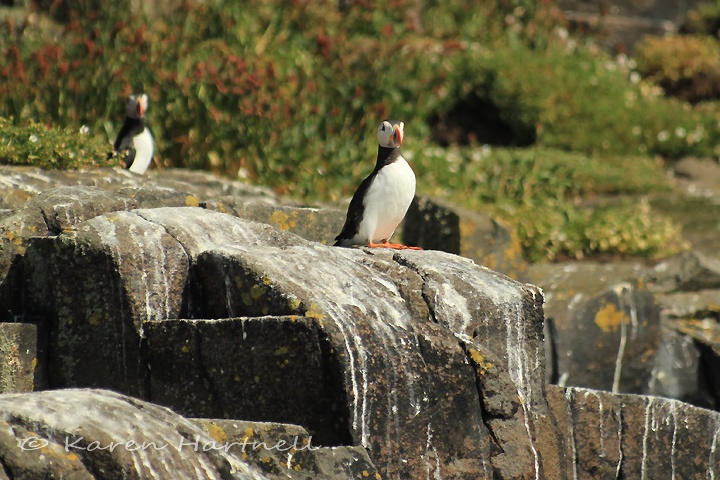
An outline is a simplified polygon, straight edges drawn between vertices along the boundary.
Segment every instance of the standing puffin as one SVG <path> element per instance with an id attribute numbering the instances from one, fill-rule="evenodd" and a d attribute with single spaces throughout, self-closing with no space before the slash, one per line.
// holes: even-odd
<path id="1" fill-rule="evenodd" d="M 377 128 L 378 152 L 376 165 L 373 171 L 360 185 L 355 192 L 350 203 L 345 223 L 341 233 L 336 237 L 334 246 L 345 246 L 362 245 L 373 247 L 420 250 L 420 247 L 410 247 L 399 244 L 388 243 L 390 238 L 399 224 L 403 219 L 414 197 L 416 182 L 414 172 L 400 152 L 404 131 L 404 122 L 385 120 Z"/>
<path id="2" fill-rule="evenodd" d="M 134 94 L 127 97 L 126 106 L 126 116 L 125 121 L 114 143 L 114 150 L 108 158 L 119 154 L 124 167 L 135 173 L 142 174 L 146 171 L 152 160 L 154 149 L 153 139 L 149 130 L 144 124 L 144 115 L 148 106 L 148 98 L 146 94 Z"/>

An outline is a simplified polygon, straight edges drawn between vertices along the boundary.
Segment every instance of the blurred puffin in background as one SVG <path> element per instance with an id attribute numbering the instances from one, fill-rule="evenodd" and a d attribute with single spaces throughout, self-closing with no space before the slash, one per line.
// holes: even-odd
<path id="1" fill-rule="evenodd" d="M 125 168 L 135 173 L 144 174 L 151 163 L 154 151 L 154 144 L 152 136 L 144 121 L 144 116 L 148 107 L 148 96 L 144 94 L 134 94 L 127 97 L 125 108 L 126 116 L 124 123 L 114 143 L 114 150 L 107 158 L 119 156 Z"/>

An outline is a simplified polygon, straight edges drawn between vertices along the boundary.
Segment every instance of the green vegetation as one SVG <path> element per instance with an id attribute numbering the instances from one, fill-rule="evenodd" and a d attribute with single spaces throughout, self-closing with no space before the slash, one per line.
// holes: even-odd
<path id="1" fill-rule="evenodd" d="M 679 35 L 665 38 L 646 37 L 637 47 L 638 71 L 664 88 L 668 92 L 690 101 L 698 101 L 710 98 L 717 98 L 720 93 L 720 44 L 714 37 L 706 36 Z"/>
<path id="2" fill-rule="evenodd" d="M 717 114 L 662 97 L 662 90 L 644 80 L 625 62 L 614 61 L 591 46 L 579 46 L 561 33 L 558 12 L 544 2 L 525 0 L 484 0 L 468 13 L 465 0 L 426 1 L 420 11 L 415 0 L 395 0 L 386 7 L 359 1 L 341 13 L 335 1 L 210 0 L 206 2 L 184 1 L 157 15 L 128 17 L 125 5 L 106 2 L 71 2 L 70 18 L 51 39 L 44 28 L 31 25 L 23 31 L 10 21 L 0 33 L 0 113 L 20 126 L 35 121 L 76 129 L 87 123 L 92 133 L 86 140 L 108 144 L 121 124 L 124 97 L 135 90 L 150 94 L 149 119 L 161 161 L 168 166 L 206 169 L 270 186 L 280 193 L 311 200 L 335 201 L 351 194 L 358 182 L 373 166 L 375 125 L 385 117 L 404 119 L 407 133 L 405 149 L 418 173 L 419 190 L 489 210 L 516 224 L 529 259 L 595 254 L 667 255 L 679 244 L 677 229 L 645 209 L 623 205 L 595 211 L 578 206 L 577 196 L 605 193 L 645 193 L 666 187 L 661 165 L 648 157 L 709 156 L 720 143 Z M 472 134 L 467 147 L 442 149 L 431 144 L 433 118 L 442 118 L 459 105 L 480 104 L 472 122 L 500 122 L 508 145 L 526 145 L 529 149 L 486 148 L 494 137 Z M 51 157 L 44 154 L 31 157 L 39 165 Z M 98 162 L 93 153 L 85 159 Z M 87 5 L 103 4 L 96 10 Z"/>
<path id="3" fill-rule="evenodd" d="M 86 166 L 106 166 L 114 164 L 107 160 L 107 154 L 110 149 L 108 143 L 97 137 L 91 138 L 86 131 L 87 127 L 74 131 L 56 128 L 50 128 L 32 121 L 23 126 L 15 126 L 10 120 L 0 117 L 0 164 L 38 166 L 45 168 L 64 169 Z"/>

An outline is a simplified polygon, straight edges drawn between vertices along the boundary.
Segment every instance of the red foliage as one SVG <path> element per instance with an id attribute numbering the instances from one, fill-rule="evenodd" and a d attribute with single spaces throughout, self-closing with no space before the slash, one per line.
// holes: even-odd
<path id="1" fill-rule="evenodd" d="M 20 51 L 17 45 L 14 44 L 7 48 L 7 56 L 9 61 L 12 74 L 15 80 L 19 80 L 23 84 L 27 84 L 27 76 L 26 67 L 21 57 Z"/>

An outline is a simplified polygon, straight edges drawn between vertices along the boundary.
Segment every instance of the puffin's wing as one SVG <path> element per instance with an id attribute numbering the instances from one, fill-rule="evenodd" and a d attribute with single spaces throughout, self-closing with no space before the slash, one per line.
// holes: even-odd
<path id="1" fill-rule="evenodd" d="M 341 241 L 352 239 L 358 233 L 360 224 L 362 220 L 364 212 L 364 207 L 363 203 L 367 193 L 375 177 L 375 171 L 371 175 L 364 179 L 355 192 L 352 198 L 348 209 L 345 223 L 341 231 L 335 239 L 335 246 L 339 246 Z"/>
<path id="2" fill-rule="evenodd" d="M 120 130 L 116 138 L 114 145 L 114 150 L 117 152 L 121 152 L 126 149 L 132 147 L 133 137 L 142 133 L 145 127 L 142 121 L 127 118 Z"/>
<path id="3" fill-rule="evenodd" d="M 122 151 L 121 160 L 125 169 L 129 169 L 131 165 L 132 165 L 136 155 L 136 150 L 132 146 Z"/>

